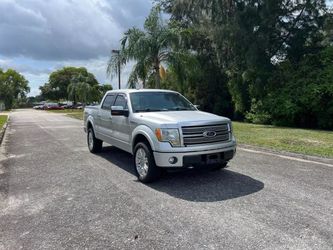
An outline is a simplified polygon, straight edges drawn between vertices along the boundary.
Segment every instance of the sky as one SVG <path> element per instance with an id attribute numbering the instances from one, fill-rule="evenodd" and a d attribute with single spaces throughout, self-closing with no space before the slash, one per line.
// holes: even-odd
<path id="1" fill-rule="evenodd" d="M 141 28 L 147 15 L 152 7 L 152 0 L 0 0 L 0 68 L 5 69 L 12 68 L 23 74 L 28 81 L 31 88 L 30 96 L 39 95 L 39 87 L 48 81 L 48 77 L 51 72 L 66 66 L 85 67 L 96 76 L 97 80 L 102 84 L 111 83 L 115 89 L 118 85 L 117 78 L 111 79 L 106 74 L 106 65 L 112 49 L 118 49 L 124 31 L 134 26 Z M 133 65 L 129 63 L 122 72 L 122 87 L 126 87 L 127 79 Z M 328 5 L 332 6 L 333 0 L 327 0 Z"/>
<path id="2" fill-rule="evenodd" d="M 134 26 L 142 28 L 144 21 L 153 5 L 151 0 L 0 0 L 0 68 L 5 69 L 12 68 L 23 74 L 28 81 L 31 89 L 29 96 L 39 95 L 39 87 L 48 81 L 48 77 L 51 72 L 66 66 L 85 67 L 96 76 L 97 80 L 102 84 L 111 83 L 115 89 L 118 85 L 117 78 L 111 79 L 106 74 L 106 68 L 111 49 L 119 49 L 119 42 L 126 30 Z M 122 73 L 122 87 L 126 86 L 127 79 L 133 65 L 129 64 L 124 69 Z"/>

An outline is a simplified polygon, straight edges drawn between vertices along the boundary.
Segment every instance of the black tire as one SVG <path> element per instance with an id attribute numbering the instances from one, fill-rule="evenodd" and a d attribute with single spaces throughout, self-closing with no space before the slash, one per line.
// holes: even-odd
<path id="1" fill-rule="evenodd" d="M 140 142 L 135 145 L 134 152 L 133 161 L 134 169 L 139 181 L 143 182 L 144 183 L 148 183 L 152 182 L 156 180 L 160 177 L 161 173 L 161 169 L 160 168 L 156 166 L 153 154 L 151 149 L 150 146 L 143 142 Z M 138 164 L 139 157 L 140 151 L 142 154 L 142 149 L 145 153 L 145 156 L 142 156 L 142 160 L 145 159 L 146 161 L 144 165 L 143 162 L 139 162 L 142 164 Z M 147 166 L 147 170 L 142 170 L 141 165 Z"/>
<path id="2" fill-rule="evenodd" d="M 91 153 L 97 153 L 101 152 L 102 148 L 103 141 L 96 138 L 94 132 L 93 128 L 89 128 L 87 134 L 87 140 L 88 148 Z M 90 141 L 91 140 L 93 141 Z"/>
<path id="3" fill-rule="evenodd" d="M 228 162 L 224 162 L 213 166 L 212 169 L 214 171 L 220 170 L 226 168 L 228 166 Z"/>

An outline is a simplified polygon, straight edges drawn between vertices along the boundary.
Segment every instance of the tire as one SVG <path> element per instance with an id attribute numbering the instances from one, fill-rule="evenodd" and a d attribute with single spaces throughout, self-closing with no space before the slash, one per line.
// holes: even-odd
<path id="1" fill-rule="evenodd" d="M 93 128 L 89 128 L 88 131 L 87 136 L 87 140 L 88 148 L 91 153 L 97 153 L 101 152 L 102 148 L 103 141 L 96 138 L 94 132 Z"/>
<path id="2" fill-rule="evenodd" d="M 228 162 L 225 162 L 221 163 L 212 167 L 212 170 L 215 171 L 223 169 L 227 167 Z"/>
<path id="3" fill-rule="evenodd" d="M 161 173 L 161 169 L 160 168 L 156 166 L 154 158 L 150 146 L 143 142 L 140 142 L 135 145 L 134 152 L 134 158 L 133 156 L 134 164 L 134 169 L 139 181 L 146 183 L 152 182 L 156 180 L 160 177 Z"/>

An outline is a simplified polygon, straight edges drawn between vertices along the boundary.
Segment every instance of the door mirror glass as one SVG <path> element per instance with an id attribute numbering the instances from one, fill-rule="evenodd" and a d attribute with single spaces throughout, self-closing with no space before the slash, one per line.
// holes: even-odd
<path id="1" fill-rule="evenodd" d="M 122 106 L 111 106 L 111 115 L 114 116 L 124 116 L 128 117 L 129 113 L 128 109 L 124 109 L 124 107 Z"/>

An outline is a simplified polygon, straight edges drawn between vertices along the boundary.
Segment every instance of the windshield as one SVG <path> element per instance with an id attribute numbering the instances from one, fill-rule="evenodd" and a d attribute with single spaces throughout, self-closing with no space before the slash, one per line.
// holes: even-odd
<path id="1" fill-rule="evenodd" d="M 135 93 L 131 93 L 130 96 L 133 112 L 142 112 L 165 111 L 170 111 L 191 110 L 196 110 L 194 106 L 182 96 L 180 94 L 172 92 L 137 92 Z"/>

